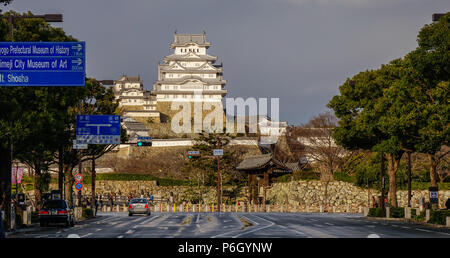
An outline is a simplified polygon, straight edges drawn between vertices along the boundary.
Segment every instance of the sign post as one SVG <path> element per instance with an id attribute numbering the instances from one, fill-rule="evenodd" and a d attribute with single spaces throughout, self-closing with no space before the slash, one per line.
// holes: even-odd
<path id="1" fill-rule="evenodd" d="M 85 58 L 85 42 L 0 42 L 0 86 L 85 86 L 85 71 L 86 67 Z"/>
<path id="2" fill-rule="evenodd" d="M 439 202 L 438 195 L 438 187 L 429 187 L 430 203 L 431 205 L 432 203 L 432 207 L 435 208 L 435 207 L 437 208 Z"/>
<path id="3" fill-rule="evenodd" d="M 223 156 L 223 149 L 214 149 L 213 151 L 213 155 L 218 157 L 217 158 L 218 174 L 217 189 L 217 210 L 220 214 L 221 211 L 221 182 L 220 163 L 220 157 Z M 218 140 L 217 145 L 217 147 L 221 148 L 221 144 L 220 140 Z"/>

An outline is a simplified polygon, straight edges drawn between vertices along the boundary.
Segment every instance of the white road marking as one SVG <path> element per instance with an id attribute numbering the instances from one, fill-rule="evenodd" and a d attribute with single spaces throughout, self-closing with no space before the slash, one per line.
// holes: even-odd
<path id="1" fill-rule="evenodd" d="M 127 234 L 131 234 L 135 232 L 134 230 L 129 230 L 125 233 Z"/>
<path id="2" fill-rule="evenodd" d="M 100 229 L 96 229 L 97 232 L 103 230 L 99 228 Z"/>
<path id="3" fill-rule="evenodd" d="M 325 224 L 330 226 L 334 226 L 334 224 L 330 223 L 325 223 Z"/>
<path id="4" fill-rule="evenodd" d="M 251 219 L 248 218 L 244 216 L 241 216 L 244 218 L 249 221 L 253 224 L 255 225 L 259 225 L 260 224 L 256 222 L 251 220 Z"/>
<path id="5" fill-rule="evenodd" d="M 418 228 L 415 228 L 415 230 L 427 232 L 432 232 L 432 231 Z"/>
<path id="6" fill-rule="evenodd" d="M 276 224 L 272 222 L 255 215 L 253 215 L 253 216 L 266 221 L 270 223 L 269 225 L 259 228 L 249 231 L 233 236 L 232 238 L 236 238 L 243 235 L 251 233 L 264 229 L 268 228 Z"/>
<path id="7" fill-rule="evenodd" d="M 94 233 L 90 233 L 86 234 L 80 237 L 82 238 L 87 237 L 93 234 Z"/>
<path id="8" fill-rule="evenodd" d="M 123 238 L 123 235 L 121 235 L 116 238 Z"/>

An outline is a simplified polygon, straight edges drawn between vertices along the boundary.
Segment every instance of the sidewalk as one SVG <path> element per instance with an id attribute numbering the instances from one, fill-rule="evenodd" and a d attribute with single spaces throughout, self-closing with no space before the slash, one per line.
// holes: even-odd
<path id="1" fill-rule="evenodd" d="M 406 222 L 412 224 L 420 225 L 425 226 L 436 228 L 440 228 L 449 229 L 450 227 L 443 225 L 434 224 L 423 222 L 416 221 L 412 219 L 400 218 L 394 218 L 376 217 L 364 217 L 365 219 L 372 220 L 391 221 L 397 221 Z"/>
<path id="2" fill-rule="evenodd" d="M 25 228 L 22 228 L 14 230 L 9 232 L 5 232 L 6 239 L 7 237 L 15 234 L 24 233 L 36 232 L 40 230 L 40 228 L 39 223 L 35 223 L 30 225 Z"/>

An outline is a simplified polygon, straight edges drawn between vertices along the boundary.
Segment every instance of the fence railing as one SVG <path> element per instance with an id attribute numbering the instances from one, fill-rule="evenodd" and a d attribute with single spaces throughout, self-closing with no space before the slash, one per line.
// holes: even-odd
<path id="1" fill-rule="evenodd" d="M 318 206 L 309 206 L 287 205 L 227 205 L 223 204 L 221 207 L 221 212 L 282 212 L 286 213 L 305 212 L 314 212 L 343 213 L 363 213 L 363 206 L 333 206 L 325 207 L 320 205 Z M 153 212 L 165 213 L 186 212 L 186 213 L 193 212 L 218 212 L 218 207 L 214 204 L 187 204 L 155 203 L 150 205 L 150 210 Z M 118 204 L 114 205 L 101 205 L 97 206 L 97 212 L 128 212 L 128 208 L 127 204 Z"/>

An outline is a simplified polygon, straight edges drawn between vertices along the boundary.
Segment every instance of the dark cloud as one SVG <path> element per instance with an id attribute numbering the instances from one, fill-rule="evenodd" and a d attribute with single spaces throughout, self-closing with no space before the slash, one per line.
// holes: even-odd
<path id="1" fill-rule="evenodd" d="M 179 1 L 169 0 L 147 1 L 130 0 L 126 1 L 110 0 L 51 0 L 29 1 L 14 0 L 4 11 L 10 9 L 22 12 L 30 10 L 34 13 L 63 13 L 64 19 L 63 27 L 65 31 L 82 41 L 87 41 L 87 72 L 89 76 L 101 79 L 115 79 L 124 74 L 134 75 L 140 74 L 146 88 L 151 89 L 157 77 L 157 62 L 170 53 L 169 47 L 175 29 L 180 33 L 200 33 L 206 29 L 208 41 L 213 44 L 208 53 L 219 56 L 219 62 L 224 62 L 224 76 L 228 83 L 229 97 L 280 97 L 280 118 L 294 124 L 305 122 L 314 115 L 326 110 L 325 106 L 333 95 L 338 94 L 338 87 L 345 79 L 362 70 L 377 68 L 383 63 L 402 56 L 416 47 L 416 35 L 422 26 L 431 22 L 432 13 L 448 11 L 450 4 L 445 0 L 384 0 L 380 1 L 364 0 L 204 0 Z"/>

